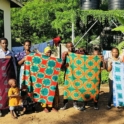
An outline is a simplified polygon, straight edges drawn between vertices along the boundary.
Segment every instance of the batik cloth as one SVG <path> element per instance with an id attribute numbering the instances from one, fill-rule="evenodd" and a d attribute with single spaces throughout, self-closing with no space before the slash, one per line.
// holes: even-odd
<path id="1" fill-rule="evenodd" d="M 50 57 L 43 55 L 36 54 L 34 53 L 29 54 L 31 55 L 26 56 L 26 60 L 24 66 L 24 70 L 23 83 L 28 86 L 28 91 L 32 93 L 33 93 L 33 97 L 36 102 L 40 102 L 44 104 L 52 104 L 54 99 L 56 87 L 58 83 L 57 84 L 58 77 L 60 70 L 62 62 L 61 59 L 58 59 Z"/>
<path id="2" fill-rule="evenodd" d="M 66 71 L 64 86 L 64 99 L 74 100 L 81 101 L 88 101 L 92 99 L 95 101 L 99 100 L 98 99 L 98 96 L 100 88 L 100 72 L 101 56 L 93 56 L 81 55 L 73 53 L 69 53 L 69 54 L 66 61 L 69 65 Z"/>
<path id="3" fill-rule="evenodd" d="M 14 78 L 15 80 L 16 75 L 15 77 L 15 72 L 13 63 L 12 59 L 0 59 L 0 109 L 3 109 L 7 107 L 8 105 L 8 91 L 9 87 L 8 82 L 9 79 Z"/>
<path id="4" fill-rule="evenodd" d="M 4 59 L 3 58 L 5 59 L 6 56 L 11 56 L 12 58 L 12 59 L 14 66 L 16 76 L 17 78 L 17 72 L 16 61 L 14 55 L 14 53 L 12 51 L 8 50 L 5 52 L 1 49 L 0 50 L 0 59 Z"/>
<path id="5" fill-rule="evenodd" d="M 115 62 L 114 61 L 112 65 L 113 67 L 113 74 L 112 72 L 113 76 L 113 102 L 114 106 L 118 107 L 119 106 L 124 106 L 124 63 Z"/>

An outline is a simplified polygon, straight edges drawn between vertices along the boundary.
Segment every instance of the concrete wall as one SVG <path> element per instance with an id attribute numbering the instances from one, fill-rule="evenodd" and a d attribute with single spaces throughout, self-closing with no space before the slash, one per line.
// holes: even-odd
<path id="1" fill-rule="evenodd" d="M 4 37 L 8 39 L 9 44 L 8 48 L 11 49 L 11 21 L 10 18 L 11 20 L 10 13 L 11 10 L 10 9 L 10 4 L 9 0 L 0 0 L 0 9 L 4 11 Z"/>

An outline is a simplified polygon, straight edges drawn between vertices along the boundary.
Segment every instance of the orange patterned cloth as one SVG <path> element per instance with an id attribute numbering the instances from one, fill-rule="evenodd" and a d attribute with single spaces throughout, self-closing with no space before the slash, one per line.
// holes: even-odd
<path id="1" fill-rule="evenodd" d="M 92 99 L 95 101 L 97 101 L 99 93 L 100 87 L 100 76 L 101 68 L 100 70 L 101 60 L 101 56 L 85 55 L 81 55 L 73 53 L 69 53 L 69 55 L 66 60 L 66 63 L 69 63 L 69 67 L 67 68 L 66 73 L 64 87 L 64 99 L 76 100 L 81 101 L 88 101 Z"/>

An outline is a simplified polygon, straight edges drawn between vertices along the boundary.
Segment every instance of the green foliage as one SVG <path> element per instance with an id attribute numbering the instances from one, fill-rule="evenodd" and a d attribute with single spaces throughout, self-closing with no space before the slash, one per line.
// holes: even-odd
<path id="1" fill-rule="evenodd" d="M 124 10 L 114 10 L 110 11 L 94 10 L 81 10 L 79 6 L 80 2 L 80 0 L 24 0 L 24 5 L 21 9 L 17 8 L 12 9 L 11 13 L 12 15 L 12 19 L 11 17 L 12 22 L 11 27 L 12 25 L 12 40 L 19 42 L 23 41 L 25 39 L 29 39 L 34 43 L 44 42 L 45 41 L 52 38 L 57 36 L 58 35 L 62 37 L 62 42 L 64 42 L 71 39 L 71 35 L 72 31 L 71 26 L 73 21 L 75 25 L 75 34 L 76 36 L 81 36 L 82 34 L 79 27 L 76 25 L 78 17 L 80 17 L 84 25 L 85 24 L 87 23 L 87 16 L 89 15 L 93 15 L 95 19 L 99 19 L 100 21 L 104 21 L 107 17 L 110 21 L 112 17 L 113 18 L 116 18 L 115 15 L 124 15 Z M 83 43 L 83 46 L 85 43 L 85 39 L 83 40 L 81 44 Z M 102 3 L 107 5 L 106 1 Z M 74 41 L 77 42 L 77 41 L 78 40 Z M 75 38 L 78 39 L 77 37 Z M 21 40 L 16 40 L 19 39 Z"/>
<path id="2" fill-rule="evenodd" d="M 83 38 L 76 47 L 79 48 L 81 47 L 84 48 L 86 47 L 86 42 L 87 42 L 85 38 Z M 77 36 L 75 39 L 74 43 L 75 43 L 80 40 L 81 36 Z"/>
<path id="3" fill-rule="evenodd" d="M 123 34 L 124 30 L 124 26 L 119 26 L 115 28 L 114 27 L 113 31 L 121 31 Z"/>
<path id="4" fill-rule="evenodd" d="M 102 83 L 108 83 L 109 72 L 108 72 L 105 70 L 104 69 L 101 73 L 101 79 Z"/>
<path id="5" fill-rule="evenodd" d="M 122 41 L 122 42 L 118 44 L 117 49 L 118 47 L 120 54 L 122 52 L 122 48 L 124 48 L 124 41 Z"/>
<path id="6" fill-rule="evenodd" d="M 123 17 L 124 13 L 124 10 L 111 10 L 107 11 L 99 10 L 81 10 L 80 12 L 79 10 L 80 16 L 84 22 L 85 23 L 87 23 L 87 17 L 88 15 L 92 15 L 94 18 L 104 22 L 105 18 L 107 18 L 109 20 L 116 19 L 116 15 L 119 14 L 117 15 L 122 15 Z"/>
<path id="7" fill-rule="evenodd" d="M 121 24 L 121 26 L 119 26 L 113 29 L 113 31 L 121 31 L 123 34 L 124 30 L 124 14 L 122 15 L 117 14 L 115 17 L 116 17 Z"/>
<path id="8" fill-rule="evenodd" d="M 66 39 L 71 36 L 71 22 L 76 20 L 76 14 L 75 10 L 77 10 L 79 1 L 77 0 L 51 0 L 30 0 L 26 2 L 25 3 L 25 7 L 24 5 L 21 9 L 15 8 L 17 9 L 12 9 L 12 39 L 15 40 L 20 37 L 21 41 L 25 39 L 31 39 L 33 43 L 36 43 L 45 41 L 58 35 L 62 37 L 64 42 L 65 42 Z"/>
<path id="9" fill-rule="evenodd" d="M 58 84 L 60 85 L 64 85 L 64 73 L 66 72 L 62 71 L 61 71 L 58 78 Z"/>

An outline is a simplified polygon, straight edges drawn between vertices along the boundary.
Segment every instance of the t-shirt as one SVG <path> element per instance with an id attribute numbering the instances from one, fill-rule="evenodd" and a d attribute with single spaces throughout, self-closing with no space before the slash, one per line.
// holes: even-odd
<path id="1" fill-rule="evenodd" d="M 117 58 L 119 59 L 115 61 L 115 60 L 112 59 L 114 58 L 109 58 L 108 61 L 108 67 L 112 66 L 110 65 L 112 61 L 113 62 L 121 62 L 120 58 Z M 112 69 L 109 74 L 109 79 L 112 80 L 113 80 L 113 78 Z"/>
<path id="2" fill-rule="evenodd" d="M 11 51 L 7 50 L 5 53 L 1 48 L 0 50 L 0 58 L 5 58 L 7 56 L 12 56 L 12 55 Z"/>
<path id="3" fill-rule="evenodd" d="M 9 102 L 9 106 L 16 106 L 20 105 L 20 97 L 19 96 L 17 97 L 11 97 L 13 98 L 9 97 L 12 95 L 16 95 L 19 94 L 19 90 L 16 86 L 16 88 L 10 88 L 8 92 Z"/>

